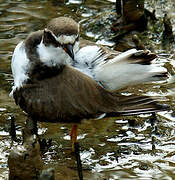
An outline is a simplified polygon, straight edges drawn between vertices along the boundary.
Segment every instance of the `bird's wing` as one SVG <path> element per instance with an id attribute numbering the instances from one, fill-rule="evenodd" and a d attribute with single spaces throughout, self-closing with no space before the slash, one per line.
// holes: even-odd
<path id="1" fill-rule="evenodd" d="M 84 118 L 92 118 L 98 115 L 105 113 L 113 113 L 117 112 L 122 115 L 122 113 L 130 111 L 134 111 L 136 108 L 135 114 L 144 113 L 148 110 L 148 112 L 161 111 L 162 107 L 157 105 L 154 99 L 147 97 L 132 96 L 128 97 L 119 95 L 113 92 L 107 91 L 100 86 L 94 81 L 90 78 L 82 73 L 70 67 L 66 66 L 61 73 L 56 76 L 36 81 L 21 88 L 15 91 L 14 96 L 17 104 L 26 112 L 33 118 L 43 121 L 53 121 L 60 122 L 58 121 L 69 122 L 80 122 Z"/>
<path id="2" fill-rule="evenodd" d="M 88 45 L 81 48 L 76 54 L 76 60 L 73 66 L 82 72 L 86 74 L 98 82 L 107 89 L 112 90 L 117 90 L 125 87 L 129 85 L 138 84 L 148 82 L 164 80 L 167 78 L 167 70 L 159 65 L 151 63 L 156 57 L 156 55 L 147 51 L 132 49 L 122 53 L 112 50 L 108 48 L 96 45 Z"/>

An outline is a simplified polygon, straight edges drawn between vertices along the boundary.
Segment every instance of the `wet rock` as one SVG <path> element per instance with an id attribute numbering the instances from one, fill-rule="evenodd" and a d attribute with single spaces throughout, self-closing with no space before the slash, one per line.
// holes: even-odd
<path id="1" fill-rule="evenodd" d="M 31 136 L 23 145 L 19 145 L 13 149 L 9 155 L 8 159 L 9 175 L 9 180 L 33 180 L 37 179 L 39 174 L 42 169 L 43 165 L 41 158 L 40 151 L 40 146 L 37 140 L 36 136 Z"/>
<path id="2" fill-rule="evenodd" d="M 50 168 L 46 170 L 43 170 L 41 176 L 40 174 L 39 180 L 54 180 L 55 178 L 55 173 L 53 168 Z"/>
<path id="3" fill-rule="evenodd" d="M 175 39 L 174 39 L 172 27 L 171 20 L 168 16 L 166 13 L 163 19 L 164 29 L 162 37 L 163 39 L 163 43 L 162 41 L 163 45 L 164 46 L 165 46 L 169 44 L 170 43 L 171 43 L 175 42 Z"/>
<path id="4" fill-rule="evenodd" d="M 52 139 L 47 140 L 45 139 L 39 139 L 41 138 L 38 139 L 40 146 L 40 150 L 42 154 L 43 154 L 48 151 L 49 147 L 50 148 L 52 144 Z"/>
<path id="5" fill-rule="evenodd" d="M 147 18 L 145 13 L 144 4 L 144 0 L 124 0 L 120 0 L 115 2 L 117 3 L 116 5 L 117 9 L 115 10 L 120 11 L 121 8 L 121 11 L 121 19 L 119 19 L 116 23 L 113 28 L 114 31 L 122 31 L 126 32 L 134 30 L 138 30 L 142 31 L 146 29 L 147 25 Z M 120 9 L 119 7 L 121 4 L 121 7 Z"/>
<path id="6" fill-rule="evenodd" d="M 26 142 L 29 138 L 30 140 L 30 137 L 34 135 L 38 136 L 38 134 L 37 121 L 36 121 L 29 117 L 27 117 L 24 129 L 23 130 L 23 134 L 22 132 L 23 136 L 23 142 Z"/>
<path id="7" fill-rule="evenodd" d="M 132 39 L 136 46 L 136 49 L 144 50 L 145 48 L 145 47 L 142 42 L 140 38 L 135 34 L 136 35 L 133 35 Z"/>
<path id="8" fill-rule="evenodd" d="M 126 22 L 135 22 L 139 20 L 144 14 L 144 0 L 123 0 L 123 17 Z"/>
<path id="9" fill-rule="evenodd" d="M 149 168 L 148 164 L 144 162 L 141 162 L 139 168 L 139 169 L 144 170 L 148 170 Z"/>
<path id="10" fill-rule="evenodd" d="M 105 10 L 96 14 L 94 14 L 93 19 L 88 19 L 86 20 L 81 23 L 81 30 L 82 28 L 85 32 L 85 36 L 86 36 L 90 37 L 85 39 L 89 39 L 94 38 L 99 40 L 104 38 L 110 40 L 115 35 L 113 29 L 112 31 L 111 27 L 114 22 L 116 22 L 117 18 L 116 12 L 114 12 L 114 9 L 110 9 L 112 10 Z M 89 34 L 90 32 L 90 36 Z"/>
<path id="11" fill-rule="evenodd" d="M 25 126 L 23 130 L 23 142 L 29 141 L 27 140 L 30 139 L 31 136 L 36 135 L 39 143 L 40 147 L 41 154 L 43 154 L 51 147 L 52 143 L 52 139 L 47 140 L 45 139 L 41 139 L 38 134 L 37 121 L 34 120 L 29 117 L 26 120 Z"/>

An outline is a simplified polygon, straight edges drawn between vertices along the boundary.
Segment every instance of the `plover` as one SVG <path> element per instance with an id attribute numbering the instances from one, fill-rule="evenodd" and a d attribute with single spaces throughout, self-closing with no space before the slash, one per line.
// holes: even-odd
<path id="1" fill-rule="evenodd" d="M 11 66 L 14 79 L 14 85 L 11 94 L 14 97 L 16 104 L 20 106 L 22 110 L 24 110 L 33 121 L 38 121 L 74 123 L 71 133 L 72 145 L 72 150 L 77 137 L 77 123 L 80 123 L 82 119 L 88 119 L 100 117 L 100 116 L 105 114 L 109 116 L 118 115 L 130 115 L 168 110 L 170 106 L 158 104 L 153 98 L 145 96 L 127 96 L 121 95 L 114 91 L 110 91 L 106 89 L 92 78 L 72 66 L 76 55 L 72 52 L 79 52 L 77 47 L 79 35 L 78 30 L 78 24 L 71 19 L 63 17 L 59 19 L 60 24 L 56 27 L 53 23 L 48 24 L 46 29 L 32 33 L 27 37 L 25 41 L 19 43 L 16 47 L 13 54 Z M 147 66 L 147 61 L 129 58 L 124 64 L 130 60 L 134 62 L 133 64 L 142 66 Z M 137 56 L 140 54 L 134 53 L 133 56 Z M 109 62 L 109 68 L 112 68 L 111 64 Z M 116 59 L 114 57 L 114 61 L 111 61 L 112 64 Z M 105 64 L 106 60 L 101 64 Z M 103 56 L 100 54 L 99 58 Z"/>

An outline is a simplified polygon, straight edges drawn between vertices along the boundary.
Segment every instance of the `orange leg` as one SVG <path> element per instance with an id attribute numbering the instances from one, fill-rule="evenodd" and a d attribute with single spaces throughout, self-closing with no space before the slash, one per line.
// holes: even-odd
<path id="1" fill-rule="evenodd" d="M 75 123 L 72 127 L 71 133 L 70 133 L 72 145 L 72 150 L 74 153 L 75 150 L 74 145 L 77 140 L 78 132 L 78 125 L 76 124 Z"/>

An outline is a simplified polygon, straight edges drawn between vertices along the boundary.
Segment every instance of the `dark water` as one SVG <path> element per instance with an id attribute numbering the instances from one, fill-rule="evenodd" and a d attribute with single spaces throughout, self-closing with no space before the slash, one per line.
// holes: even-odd
<path id="1" fill-rule="evenodd" d="M 175 101 L 174 88 L 175 82 L 173 76 L 175 74 L 173 66 L 175 66 L 175 51 L 173 46 L 161 47 L 161 32 L 157 32 L 157 34 L 149 35 L 154 51 L 160 55 L 159 62 L 163 64 L 169 71 L 170 77 L 169 81 L 159 84 L 148 85 L 133 87 L 124 90 L 124 92 L 135 92 L 139 94 L 147 94 L 157 96 L 164 96 L 165 101 L 172 106 L 172 111 L 157 114 L 157 120 L 153 127 L 150 122 L 151 115 L 132 117 L 122 117 L 85 122 L 80 125 L 78 138 L 81 148 L 81 158 L 83 166 L 84 179 L 106 179 L 110 180 L 117 179 L 175 179 L 175 126 L 174 107 Z M 34 0 L 20 0 L 16 1 L 10 0 L 0 0 L 0 179 L 7 179 L 8 175 L 7 158 L 11 148 L 11 142 L 9 134 L 9 125 L 11 116 L 15 116 L 17 128 L 17 135 L 21 137 L 21 129 L 24 124 L 25 116 L 21 110 L 15 105 L 13 99 L 8 96 L 13 82 L 10 65 L 11 57 L 16 44 L 25 38 L 30 32 L 44 28 L 46 24 L 51 18 L 63 15 L 71 16 L 83 25 L 81 34 L 85 38 L 104 43 L 104 36 L 99 32 L 91 32 L 92 27 L 87 30 L 86 22 L 92 22 L 95 16 L 109 10 L 115 6 L 112 2 L 103 0 L 90 0 L 86 1 L 76 0 L 71 0 L 64 3 L 60 0 L 44 0 L 40 1 Z M 77 179 L 77 171 L 75 170 L 76 164 L 74 159 L 67 155 L 66 150 L 71 148 L 69 133 L 72 125 L 62 124 L 55 124 L 39 123 L 39 131 L 44 137 L 53 139 L 53 145 L 43 157 L 45 168 L 54 167 L 56 171 L 56 175 L 57 179 Z M 161 20 L 164 13 L 168 12 L 172 20 L 173 29 L 175 32 L 175 5 L 174 0 L 164 1 L 163 0 L 157 1 L 146 2 L 146 7 L 152 11 L 155 6 L 157 17 Z"/>

